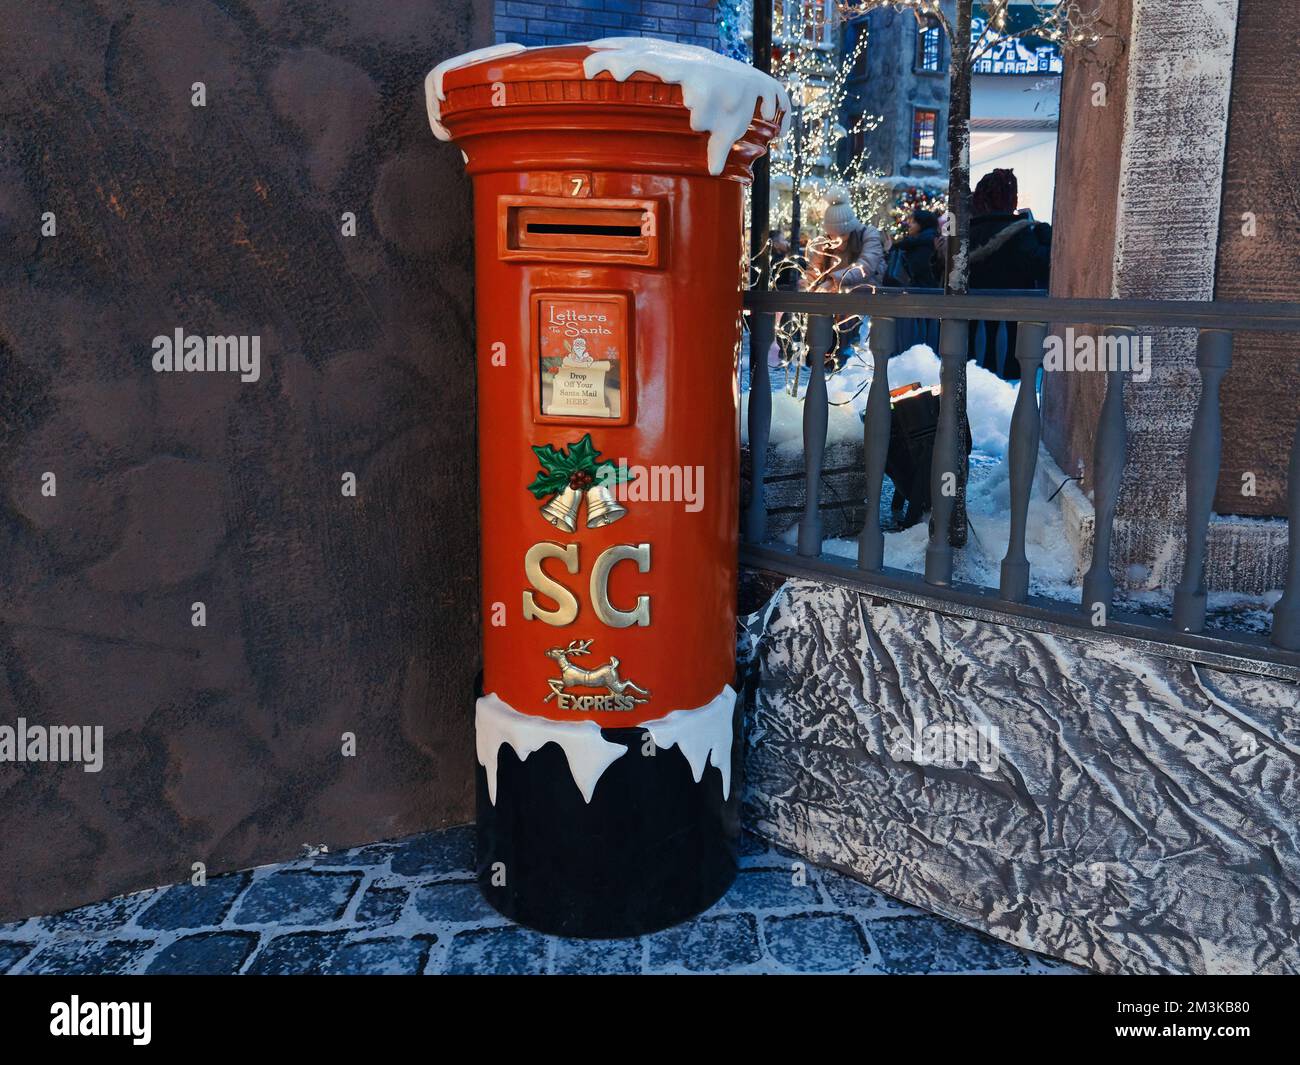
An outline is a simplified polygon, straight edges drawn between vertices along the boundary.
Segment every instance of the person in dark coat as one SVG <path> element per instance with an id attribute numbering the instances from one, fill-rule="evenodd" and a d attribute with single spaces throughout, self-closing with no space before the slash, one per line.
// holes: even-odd
<path id="1" fill-rule="evenodd" d="M 890 251 L 885 280 L 886 285 L 919 288 L 936 287 L 940 285 L 938 266 L 935 253 L 938 236 L 938 217 L 932 212 L 922 209 L 913 210 L 908 222 L 906 235 L 894 241 Z"/>
<path id="2" fill-rule="evenodd" d="M 1017 211 L 1018 185 L 1013 169 L 995 169 L 980 180 L 973 194 L 970 230 L 969 288 L 1024 289 L 1047 289 L 1049 280 L 1051 240 L 1051 226 L 1035 222 L 1030 213 Z"/>
<path id="3" fill-rule="evenodd" d="M 969 282 L 970 289 L 1047 289 L 1049 283 L 1051 248 L 1051 226 L 1034 220 L 1031 213 L 1018 211 L 1018 185 L 1013 169 L 995 169 L 979 180 L 973 195 L 970 229 Z M 997 322 L 973 322 L 971 326 L 971 353 L 974 358 L 976 330 L 983 329 L 985 336 L 983 366 L 1009 380 L 1019 380 L 1020 368 L 1015 355 L 1016 324 L 1010 321 L 1006 326 L 1007 345 L 1004 364 L 999 368 L 996 342 L 998 327 Z"/>

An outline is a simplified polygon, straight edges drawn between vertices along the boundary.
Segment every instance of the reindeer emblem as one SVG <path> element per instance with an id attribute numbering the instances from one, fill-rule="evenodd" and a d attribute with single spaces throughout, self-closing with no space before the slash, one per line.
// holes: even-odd
<path id="1" fill-rule="evenodd" d="M 631 681 L 620 678 L 618 673 L 619 659 L 612 656 L 606 664 L 594 669 L 584 669 L 571 663 L 568 658 L 589 654 L 593 640 L 573 641 L 566 647 L 546 650 L 545 655 L 557 661 L 562 677 L 547 680 L 552 692 L 543 701 L 548 701 L 562 693 L 564 688 L 577 687 L 605 688 L 610 694 L 620 696 L 626 695 L 637 703 L 647 702 L 651 692 Z"/>

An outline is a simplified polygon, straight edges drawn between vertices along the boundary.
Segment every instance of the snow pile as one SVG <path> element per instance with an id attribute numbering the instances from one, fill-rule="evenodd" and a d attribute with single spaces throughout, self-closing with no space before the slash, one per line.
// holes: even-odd
<path id="1" fill-rule="evenodd" d="M 954 580 L 993 589 L 1000 585 L 1000 568 L 1009 540 L 1010 512 L 1009 471 L 1005 456 L 997 458 L 977 452 L 972 454 L 967 499 L 970 534 L 966 548 L 954 552 Z M 1061 509 L 1055 501 L 1049 502 L 1037 483 L 1031 493 L 1025 551 L 1031 566 L 1031 593 L 1072 601 L 1078 601 L 1077 566 Z M 884 535 L 885 567 L 923 574 L 929 522 L 922 522 L 908 529 Z M 857 539 L 827 540 L 823 549 L 827 554 L 857 558 Z"/>
<path id="2" fill-rule="evenodd" d="M 1011 418 L 1019 387 L 970 362 L 967 366 L 968 412 L 973 440 L 967 500 L 970 534 L 966 548 L 954 552 L 954 579 L 960 582 L 990 588 L 999 587 L 1001 563 L 1009 542 L 1010 510 L 1009 470 L 1006 458 Z M 1087 542 L 1080 544 L 1079 516 L 1091 513 L 1092 505 L 1076 483 L 1060 470 L 1047 451 L 1041 446 L 1027 520 L 1026 553 L 1031 565 L 1030 593 L 1077 604 L 1082 569 L 1091 550 Z M 871 354 L 863 347 L 827 380 L 829 401 L 846 403 L 831 410 L 828 440 L 861 439 L 861 417 L 872 377 Z M 1129 580 L 1146 581 L 1146 587 L 1117 592 L 1116 607 L 1152 616 L 1170 616 L 1172 605 L 1171 585 L 1178 580 L 1176 541 L 1172 539 L 1150 566 L 1129 567 Z M 1209 627 L 1223 630 L 1268 633 L 1271 624 L 1269 612 L 1282 593 L 1276 590 L 1260 595 L 1225 592 L 1209 593 Z M 928 522 L 884 535 L 885 567 L 923 574 L 928 535 Z M 893 389 L 917 382 L 926 387 L 939 383 L 940 360 L 928 346 L 917 345 L 889 360 L 889 383 Z M 802 454 L 802 417 L 806 370 L 798 399 L 782 393 L 773 394 L 772 443 L 793 455 Z M 857 559 L 857 538 L 826 540 L 823 549 L 828 554 Z M 797 542 L 797 524 L 781 535 L 783 543 Z M 742 440 L 746 435 L 745 406 L 749 393 L 742 397 Z M 772 368 L 773 380 L 780 383 L 784 370 Z M 1211 521 L 1251 521 L 1214 515 Z M 892 490 L 886 477 L 885 496 Z M 1280 519 L 1253 519 L 1264 523 Z"/>
<path id="3" fill-rule="evenodd" d="M 804 396 L 794 397 L 783 391 L 772 393 L 772 411 L 769 441 L 771 446 L 788 455 L 801 454 L 803 447 Z M 863 424 L 860 416 L 851 406 L 830 406 L 828 413 L 827 447 L 852 440 L 860 444 L 863 437 Z M 748 446 L 748 402 L 750 393 L 746 392 L 741 401 L 741 437 L 743 446 Z M 828 382 L 828 396 L 833 404 L 836 399 Z"/>
<path id="4" fill-rule="evenodd" d="M 1018 391 L 1018 385 L 1001 379 L 995 374 L 971 361 L 967 365 L 967 411 L 975 450 L 996 457 L 1005 456 L 1007 448 L 1011 415 Z M 895 388 L 915 382 L 928 386 L 938 384 L 940 379 L 940 359 L 927 345 L 915 345 L 890 360 L 888 370 L 890 387 Z M 865 408 L 865 393 L 860 400 Z"/>
<path id="5" fill-rule="evenodd" d="M 967 411 L 974 443 L 966 498 L 971 533 L 966 549 L 954 553 L 954 579 L 994 589 L 1000 584 L 1000 565 L 1009 540 L 1010 508 L 1009 471 L 1006 459 L 1011 417 L 1018 392 L 1018 383 L 1007 382 L 973 362 L 967 362 Z M 1031 564 L 1031 590 L 1036 594 L 1077 600 L 1077 566 L 1061 508 L 1055 501 L 1049 503 L 1036 484 L 1030 499 L 1026 551 Z M 895 388 L 916 382 L 926 387 L 940 383 L 940 359 L 927 345 L 917 345 L 889 360 L 889 384 Z M 885 536 L 885 566 L 912 572 L 923 573 L 928 540 L 928 521 Z M 824 546 L 827 553 L 857 558 L 857 540 L 831 540 Z M 857 403 L 865 408 L 865 391 Z"/>
<path id="6" fill-rule="evenodd" d="M 441 123 L 441 104 L 446 98 L 443 87 L 444 75 L 452 70 L 494 58 L 515 54 L 527 50 L 520 44 L 502 43 L 475 50 L 450 58 L 435 66 L 425 78 L 425 103 L 432 131 L 439 140 L 451 141 L 451 134 Z"/>
<path id="7" fill-rule="evenodd" d="M 787 131 L 791 109 L 788 95 L 778 81 L 754 68 L 700 47 L 648 38 L 612 37 L 588 43 L 594 51 L 584 62 L 584 73 L 589 80 L 606 71 L 620 82 L 639 71 L 681 87 L 683 104 L 690 111 L 692 131 L 709 133 L 708 162 L 710 174 L 721 174 L 732 146 L 744 136 L 749 127 L 756 105 L 761 102 L 761 116 L 772 121 L 782 112 L 781 136 Z"/>
<path id="8" fill-rule="evenodd" d="M 1017 384 L 1005 381 L 971 361 L 967 364 L 968 413 L 975 450 L 999 458 L 1006 454 L 1011 416 L 1018 389 Z M 860 441 L 863 435 L 862 420 L 873 375 L 873 359 L 863 344 L 851 355 L 840 369 L 826 378 L 829 406 L 827 446 L 849 440 Z M 792 397 L 783 391 L 773 392 L 770 443 L 779 450 L 794 452 L 802 450 L 802 424 L 806 383 L 802 383 L 799 397 Z M 918 382 L 925 387 L 940 383 L 940 359 L 927 345 L 916 345 L 891 358 L 887 367 L 891 389 Z M 747 409 L 749 392 L 742 397 L 741 412 L 742 445 L 748 445 Z M 772 369 L 773 381 L 781 382 L 784 370 Z"/>
<path id="9" fill-rule="evenodd" d="M 967 363 L 968 413 L 973 441 L 967 504 L 971 532 L 967 548 L 954 554 L 955 580 L 996 589 L 1000 581 L 1000 566 L 1009 538 L 1009 472 L 1006 459 L 1011 419 L 1019 384 L 1005 381 L 973 362 Z M 1077 600 L 1077 565 L 1059 501 L 1049 502 L 1037 483 L 1031 496 L 1026 549 L 1031 565 L 1031 589 L 1035 594 Z M 832 405 L 828 421 L 828 443 L 862 439 L 862 419 L 873 374 L 872 356 L 863 344 L 826 383 Z M 887 370 L 891 389 L 915 383 L 929 387 L 940 383 L 940 359 L 927 345 L 916 345 L 890 359 Z M 780 450 L 798 454 L 802 449 L 803 394 L 798 399 L 780 391 L 773 395 L 772 443 Z M 885 566 L 922 574 L 929 523 L 885 535 Z M 857 539 L 828 540 L 823 549 L 829 554 L 857 558 Z M 781 539 L 794 543 L 798 526 L 788 529 Z M 742 439 L 745 435 L 747 392 L 742 405 Z M 779 380 L 782 371 L 776 368 L 773 379 Z"/>

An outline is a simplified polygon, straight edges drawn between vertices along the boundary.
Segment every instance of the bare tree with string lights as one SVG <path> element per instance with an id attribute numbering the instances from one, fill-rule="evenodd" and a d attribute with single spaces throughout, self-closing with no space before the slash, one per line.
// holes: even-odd
<path id="1" fill-rule="evenodd" d="M 820 219 L 831 192 L 846 196 L 857 217 L 872 218 L 883 211 L 887 193 L 866 152 L 850 152 L 842 156 L 839 147 L 846 138 L 857 143 L 880 122 L 878 116 L 859 112 L 845 128 L 840 119 L 851 93 L 849 81 L 868 45 L 864 31 L 842 53 L 835 33 L 839 24 L 833 4 L 777 1 L 773 11 L 772 75 L 786 87 L 793 105 L 789 132 L 771 158 L 771 184 L 778 195 L 771 218 L 772 227 L 788 233 L 789 247 L 772 266 L 773 274 L 785 277 L 798 276 L 801 289 L 821 286 L 835 257 L 825 253 L 836 241 L 809 233 L 812 223 Z M 807 315 L 785 314 L 778 317 L 776 339 L 786 371 L 786 388 L 798 395 L 801 343 Z M 801 238 L 809 236 L 806 256 L 802 253 Z"/>
<path id="2" fill-rule="evenodd" d="M 774 222 L 789 230 L 796 245 L 800 231 L 816 215 L 826 189 L 837 184 L 849 190 L 853 206 L 860 217 L 872 217 L 884 206 L 885 193 L 866 153 L 850 153 L 847 163 L 841 165 L 838 146 L 846 138 L 852 140 L 877 127 L 879 116 L 859 113 L 847 129 L 839 121 L 850 92 L 849 81 L 852 70 L 868 46 L 864 32 L 838 61 L 817 43 L 829 29 L 817 17 L 826 10 L 817 5 L 778 5 L 774 13 L 774 48 L 771 74 L 787 88 L 793 107 L 790 131 L 770 165 L 775 187 L 789 191 L 790 199 L 781 201 Z"/>

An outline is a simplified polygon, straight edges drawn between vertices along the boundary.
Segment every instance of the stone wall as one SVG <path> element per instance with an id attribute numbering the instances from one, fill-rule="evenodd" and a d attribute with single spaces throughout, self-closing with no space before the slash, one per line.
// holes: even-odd
<path id="1" fill-rule="evenodd" d="M 466 820 L 473 810 L 471 717 L 478 637 L 470 195 L 457 150 L 432 139 L 424 112 L 421 79 L 435 61 L 490 42 L 490 8 L 479 0 L 214 5 L 197 0 L 65 3 L 8 4 L 0 44 L 0 244 L 0 533 L 0 724 L 103 726 L 103 770 L 92 774 L 70 764 L 0 762 L 0 918 L 57 910 L 125 890 L 188 878 L 196 861 L 213 873 L 293 856 L 307 843 L 337 847 Z M 229 372 L 155 373 L 152 339 L 180 328 L 192 334 L 258 336 L 261 374 L 246 384 Z"/>
<path id="2" fill-rule="evenodd" d="M 861 441 L 830 442 L 825 451 L 821 479 L 820 512 L 823 536 L 827 538 L 856 537 L 861 530 L 865 520 L 866 475 Z M 797 451 L 768 445 L 764 481 L 764 498 L 766 518 L 764 541 L 777 540 L 801 522 L 806 504 L 806 473 L 802 446 Z M 752 488 L 751 454 L 747 445 L 742 447 L 740 476 L 741 513 L 746 514 Z"/>

